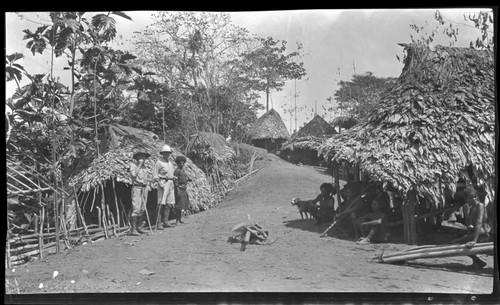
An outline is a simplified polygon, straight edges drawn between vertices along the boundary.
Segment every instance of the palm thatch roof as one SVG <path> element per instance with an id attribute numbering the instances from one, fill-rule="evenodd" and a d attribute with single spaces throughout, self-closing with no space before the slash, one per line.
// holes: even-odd
<path id="1" fill-rule="evenodd" d="M 435 204 L 442 204 L 444 200 L 444 191 L 446 187 L 454 193 L 459 176 L 468 179 L 466 168 L 471 168 L 477 179 L 477 185 L 485 187 L 489 201 L 493 199 L 495 174 L 495 94 L 494 61 L 492 52 L 463 48 L 438 46 L 434 47 L 421 47 L 413 45 L 402 45 L 406 48 L 407 56 L 402 73 L 396 84 L 381 100 L 377 111 L 369 115 L 365 121 L 360 123 L 353 128 L 332 137 L 321 146 L 320 153 L 324 155 L 325 159 L 338 161 L 345 160 L 358 164 L 372 179 L 396 188 L 403 197 L 411 190 Z"/>
<path id="2" fill-rule="evenodd" d="M 263 115 L 254 123 L 251 134 L 251 140 L 268 139 L 281 139 L 285 140 L 289 138 L 289 133 L 284 122 L 282 121 L 281 117 L 277 111 L 272 108 Z"/>
<path id="3" fill-rule="evenodd" d="M 191 140 L 189 142 L 187 146 L 186 151 L 190 153 L 204 153 L 207 159 L 216 160 L 222 163 L 230 162 L 234 162 L 235 153 L 234 149 L 229 146 L 223 136 L 219 134 L 207 132 L 199 132 L 196 134 L 191 136 Z"/>
<path id="4" fill-rule="evenodd" d="M 296 133 L 288 141 L 292 141 L 299 138 L 311 136 L 317 137 L 321 137 L 330 136 L 337 133 L 333 126 L 331 125 L 319 115 L 315 115 L 315 117 L 305 125 Z"/>
<path id="5" fill-rule="evenodd" d="M 186 150 L 189 156 L 197 166 L 203 170 L 209 181 L 213 193 L 224 194 L 230 189 L 231 185 L 241 174 L 237 163 L 236 153 L 233 148 L 229 146 L 223 136 L 219 134 L 207 132 L 200 132 L 190 138 L 191 139 L 187 146 Z"/>
<path id="6" fill-rule="evenodd" d="M 328 137 L 333 135 L 337 133 L 333 126 L 332 126 L 325 120 L 317 114 L 314 118 L 301 128 L 298 132 L 294 134 L 283 144 L 282 149 L 283 150 L 305 149 L 318 150 L 323 141 Z"/>
<path id="7" fill-rule="evenodd" d="M 352 127 L 358 123 L 358 119 L 354 117 L 350 116 L 339 116 L 335 118 L 334 118 L 332 122 L 331 123 L 332 126 L 337 126 L 341 128 L 348 129 Z"/>
<path id="8" fill-rule="evenodd" d="M 127 184 L 131 184 L 130 175 L 128 169 L 134 152 L 139 151 L 145 151 L 151 154 L 150 158 L 146 160 L 145 164 L 149 174 L 149 180 L 153 181 L 152 176 L 152 169 L 156 161 L 161 157 L 159 153 L 161 148 L 165 143 L 159 139 L 157 135 L 148 131 L 136 128 L 116 124 L 109 125 L 104 136 L 102 137 L 101 142 L 104 149 L 101 155 L 93 160 L 89 167 L 69 179 L 69 184 L 77 186 L 78 190 L 86 192 L 103 184 L 108 180 L 113 179 Z M 187 174 L 193 181 L 188 184 L 188 189 L 194 205 L 192 209 L 196 211 L 200 209 L 206 209 L 211 206 L 213 200 L 210 196 L 210 186 L 202 170 L 195 165 L 188 157 L 184 169 Z M 172 148 L 171 162 L 177 156 L 181 154 L 176 148 Z M 155 190 L 158 186 L 155 182 L 150 182 L 149 186 Z"/>

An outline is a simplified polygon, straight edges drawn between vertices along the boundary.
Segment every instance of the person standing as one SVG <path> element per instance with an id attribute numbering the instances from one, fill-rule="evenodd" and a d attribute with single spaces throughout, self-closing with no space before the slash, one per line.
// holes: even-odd
<path id="1" fill-rule="evenodd" d="M 139 152 L 134 153 L 133 158 L 135 161 L 130 164 L 129 171 L 131 176 L 132 186 L 131 194 L 132 202 L 132 212 L 130 220 L 131 228 L 129 234 L 133 236 L 138 236 L 143 233 L 146 233 L 136 224 L 141 220 L 146 208 L 147 192 L 148 192 L 147 181 L 147 170 L 144 164 L 145 160 L 150 157 L 150 154 L 142 151 L 137 151 Z"/>
<path id="2" fill-rule="evenodd" d="M 175 200 L 176 220 L 176 224 L 183 223 L 182 218 L 182 209 L 189 209 L 190 203 L 189 198 L 187 190 L 187 183 L 192 181 L 187 175 L 184 170 L 184 166 L 187 160 L 185 156 L 180 155 L 174 159 L 178 167 L 174 170 L 174 176 L 178 179 L 174 180 L 175 192 Z"/>
<path id="3" fill-rule="evenodd" d="M 174 185 L 174 178 L 175 180 L 174 172 L 175 168 L 172 162 L 170 162 L 170 158 L 172 151 L 171 147 L 169 145 L 165 145 L 160 149 L 161 158 L 157 160 L 153 169 L 153 178 L 158 183 L 157 212 L 157 216 L 159 215 L 160 219 L 157 217 L 156 224 L 156 230 L 163 230 L 163 227 L 172 227 L 168 222 L 170 214 L 170 211 L 174 209 L 175 202 Z"/>

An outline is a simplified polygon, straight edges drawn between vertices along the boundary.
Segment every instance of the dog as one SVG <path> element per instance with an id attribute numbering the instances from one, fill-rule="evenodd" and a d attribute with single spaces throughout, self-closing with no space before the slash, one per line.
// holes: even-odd
<path id="1" fill-rule="evenodd" d="M 292 198 L 291 203 L 293 205 L 297 206 L 298 209 L 302 219 L 303 220 L 305 215 L 306 220 L 307 219 L 313 219 L 316 211 L 316 206 L 310 201 L 301 201 L 300 198 Z"/>

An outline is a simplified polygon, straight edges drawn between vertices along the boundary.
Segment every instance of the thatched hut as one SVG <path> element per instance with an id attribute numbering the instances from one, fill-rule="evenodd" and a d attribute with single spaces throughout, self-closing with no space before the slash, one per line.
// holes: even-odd
<path id="1" fill-rule="evenodd" d="M 402 73 L 394 87 L 382 97 L 376 111 L 353 128 L 331 138 L 320 148 L 320 152 L 328 159 L 336 162 L 347 161 L 358 166 L 371 180 L 381 182 L 385 189 L 391 189 L 403 199 L 403 214 L 406 241 L 413 244 L 417 242 L 415 216 L 417 206 L 430 206 L 438 209 L 444 206 L 445 191 L 454 192 L 460 177 L 479 187 L 485 188 L 487 202 L 493 202 L 495 191 L 495 94 L 494 61 L 492 52 L 463 48 L 438 46 L 434 47 L 424 47 L 413 45 L 404 45 L 407 55 Z"/>
<path id="2" fill-rule="evenodd" d="M 263 115 L 254 123 L 251 134 L 251 143 L 255 146 L 259 147 L 264 148 L 269 151 L 276 151 L 280 149 L 282 145 L 290 136 L 288 131 L 278 112 L 272 108 Z"/>
<path id="3" fill-rule="evenodd" d="M 186 148 L 186 153 L 197 166 L 202 169 L 208 180 L 211 188 L 211 192 L 218 195 L 218 199 L 232 187 L 232 182 L 238 178 L 241 174 L 234 149 L 230 147 L 222 135 L 208 132 L 199 132 L 196 134 L 192 135 L 190 140 Z"/>
<path id="4" fill-rule="evenodd" d="M 343 129 L 349 129 L 351 128 L 358 123 L 358 119 L 352 116 L 337 116 L 336 119 L 335 117 L 331 123 L 331 126 L 340 128 L 339 129 L 339 134 L 342 130 Z"/>
<path id="5" fill-rule="evenodd" d="M 78 200 L 87 219 L 95 223 L 98 213 L 103 215 L 109 207 L 111 214 L 117 223 L 121 217 L 125 222 L 127 213 L 131 206 L 131 181 L 128 169 L 134 152 L 140 150 L 148 152 L 152 156 L 144 162 L 152 180 L 152 169 L 156 160 L 160 158 L 159 150 L 165 143 L 154 133 L 144 130 L 115 124 L 108 126 L 105 133 L 101 138 L 102 154 L 97 158 L 85 169 L 71 178 L 69 184 L 76 187 L 78 194 Z M 186 174 L 194 181 L 188 184 L 188 190 L 191 200 L 190 211 L 195 212 L 207 209 L 214 203 L 211 197 L 210 186 L 202 170 L 195 165 L 188 157 L 185 167 Z M 156 206 L 156 190 L 158 186 L 154 181 L 147 184 L 151 189 L 148 197 L 147 208 L 153 216 Z M 171 157 L 171 162 L 181 153 L 174 147 Z M 102 216 L 97 221 L 101 221 Z"/>
<path id="6" fill-rule="evenodd" d="M 319 147 L 325 139 L 337 133 L 333 127 L 320 116 L 317 115 L 296 133 L 291 136 L 283 145 L 280 151 L 280 157 L 295 163 L 301 162 L 299 163 L 310 165 L 318 165 L 325 162 L 322 156 L 317 154 Z"/>

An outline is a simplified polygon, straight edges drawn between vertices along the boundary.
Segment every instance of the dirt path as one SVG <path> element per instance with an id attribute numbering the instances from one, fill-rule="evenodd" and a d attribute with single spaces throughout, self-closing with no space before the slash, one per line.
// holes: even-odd
<path id="1" fill-rule="evenodd" d="M 402 244 L 375 244 L 362 246 L 350 241 L 330 237 L 318 238 L 323 228 L 316 225 L 314 221 L 301 220 L 297 209 L 289 204 L 291 198 L 313 199 L 319 191 L 319 184 L 332 181 L 330 177 L 313 168 L 295 166 L 270 155 L 259 161 L 257 165 L 261 170 L 243 182 L 227 196 L 222 204 L 210 210 L 190 216 L 183 225 L 139 237 L 125 236 L 82 246 L 6 271 L 10 292 L 16 293 L 13 287 L 21 293 L 111 292 L 382 292 L 468 294 L 490 294 L 493 286 L 493 256 L 483 256 L 489 264 L 481 272 L 474 272 L 468 269 L 471 260 L 466 257 L 418 260 L 408 265 L 395 265 L 373 262 L 372 258 L 383 251 L 397 251 L 410 247 Z M 271 245 L 248 245 L 245 252 L 240 252 L 240 245 L 226 243 L 234 224 L 247 220 L 248 215 L 269 231 L 271 240 L 278 239 Z M 151 275 L 141 274 L 141 270 L 151 271 Z M 58 271 L 58 276 L 53 278 L 53 271 Z M 15 278 L 17 285 L 13 286 Z"/>

